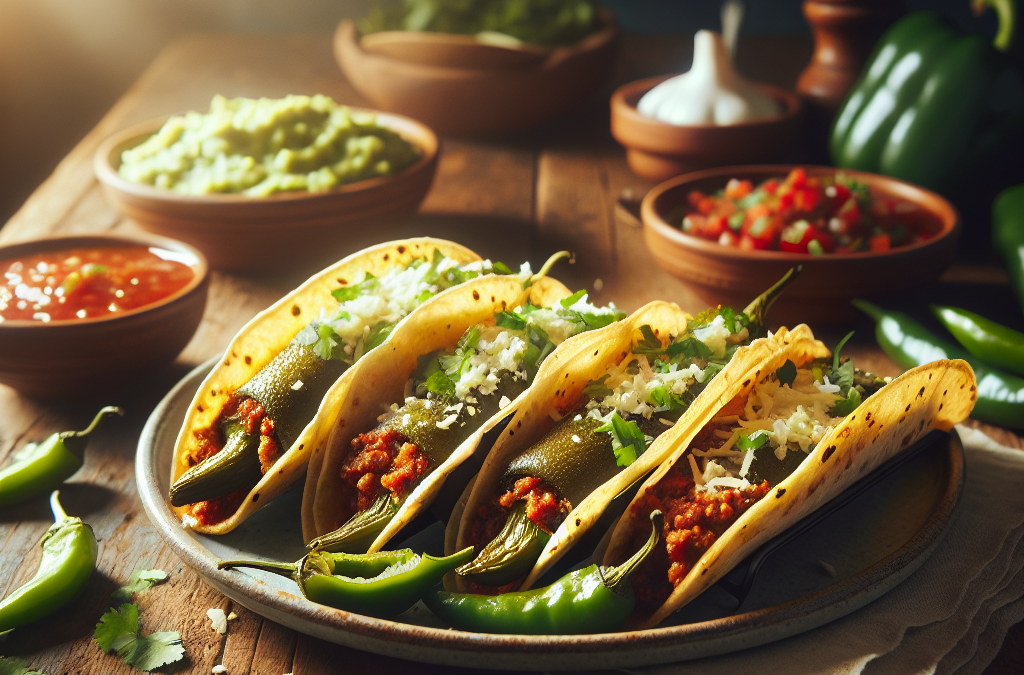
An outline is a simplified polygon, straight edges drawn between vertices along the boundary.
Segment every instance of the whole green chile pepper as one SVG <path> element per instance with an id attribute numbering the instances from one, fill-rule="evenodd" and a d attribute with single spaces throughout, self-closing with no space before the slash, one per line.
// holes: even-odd
<path id="1" fill-rule="evenodd" d="M 1010 279 L 1011 288 L 1024 310 L 1024 184 L 1008 187 L 1000 193 L 993 202 L 992 213 L 992 227 L 993 249 L 1001 259 Z"/>
<path id="2" fill-rule="evenodd" d="M 52 491 L 82 467 L 84 460 L 84 452 L 90 435 L 104 418 L 112 414 L 123 415 L 124 411 L 120 408 L 110 406 L 102 408 L 84 431 L 70 431 L 53 434 L 40 443 L 27 446 L 21 452 L 19 457 L 0 472 L 0 508 Z"/>
<path id="3" fill-rule="evenodd" d="M 1024 334 L 997 323 L 967 310 L 951 307 L 932 306 L 932 311 L 949 331 L 966 350 L 989 365 L 1020 375 L 1024 375 Z"/>
<path id="4" fill-rule="evenodd" d="M 67 516 L 59 502 L 59 493 L 55 491 L 50 498 L 55 524 L 51 526 L 41 540 L 43 552 L 38 571 L 32 579 L 12 593 L 0 603 L 0 633 L 37 621 L 51 614 L 74 599 L 89 580 L 95 568 L 98 550 L 97 541 L 91 527 L 78 518 Z"/>

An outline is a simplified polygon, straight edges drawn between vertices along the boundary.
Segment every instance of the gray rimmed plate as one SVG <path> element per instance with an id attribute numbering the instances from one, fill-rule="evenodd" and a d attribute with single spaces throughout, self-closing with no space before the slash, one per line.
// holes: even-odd
<path id="1" fill-rule="evenodd" d="M 486 635 L 446 629 L 421 603 L 392 622 L 325 607 L 303 599 L 291 580 L 258 571 L 220 571 L 216 565 L 219 559 L 257 558 L 293 562 L 304 553 L 300 523 L 301 489 L 292 490 L 254 515 L 233 532 L 219 537 L 200 535 L 182 527 L 166 500 L 175 439 L 193 395 L 215 360 L 196 368 L 172 389 L 150 416 L 139 442 L 136 466 L 138 487 L 145 511 L 170 547 L 216 589 L 260 615 L 307 634 L 358 649 L 408 659 L 452 666 L 515 670 L 566 670 L 624 668 L 705 657 L 760 645 L 807 631 L 853 612 L 893 588 L 915 571 L 942 540 L 958 503 L 964 480 L 964 453 L 957 434 L 934 434 L 919 452 L 823 520 L 782 545 L 759 567 L 754 587 L 741 605 L 717 585 L 671 618 L 671 624 L 644 631 L 575 636 Z M 414 548 L 435 550 L 442 534 L 439 523 L 402 542 Z"/>

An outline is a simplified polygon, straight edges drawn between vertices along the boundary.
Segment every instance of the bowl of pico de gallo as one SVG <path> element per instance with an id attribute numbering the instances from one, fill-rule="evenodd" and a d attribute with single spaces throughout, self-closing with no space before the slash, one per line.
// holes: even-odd
<path id="1" fill-rule="evenodd" d="M 772 323 L 790 325 L 814 318 L 815 322 L 844 323 L 857 315 L 849 300 L 907 290 L 934 282 L 953 260 L 961 227 L 959 214 L 949 202 L 932 191 L 890 177 L 829 167 L 784 165 L 722 167 L 681 175 L 658 185 L 645 196 L 641 208 L 645 240 L 657 263 L 691 287 L 704 301 L 741 307 L 797 264 L 804 267 L 799 277 L 782 295 L 772 311 Z"/>

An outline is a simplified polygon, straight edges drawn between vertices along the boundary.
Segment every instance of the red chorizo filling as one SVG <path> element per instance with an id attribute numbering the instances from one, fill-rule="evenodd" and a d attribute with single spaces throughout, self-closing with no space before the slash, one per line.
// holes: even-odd
<path id="1" fill-rule="evenodd" d="M 342 480 L 352 489 L 346 491 L 345 502 L 342 506 L 343 522 L 357 512 L 369 508 L 378 497 L 382 490 L 388 490 L 399 500 L 407 496 L 430 468 L 430 460 L 420 449 L 405 436 L 394 430 L 374 431 L 356 436 L 351 442 L 352 451 L 343 464 L 341 471 Z"/>
<path id="2" fill-rule="evenodd" d="M 245 425 L 246 433 L 253 434 L 258 428 L 260 435 L 258 452 L 262 473 L 266 474 L 282 454 L 275 435 L 275 423 L 267 414 L 261 404 L 248 397 L 232 397 L 225 406 L 217 423 L 211 427 L 192 432 L 198 441 L 197 446 L 187 457 L 190 468 L 214 455 L 222 450 L 226 441 L 220 429 L 220 420 L 235 418 Z M 186 509 L 201 525 L 211 525 L 221 522 L 231 516 L 241 504 L 249 490 L 240 491 L 214 499 L 189 505 Z"/>
<path id="3" fill-rule="evenodd" d="M 767 494 L 770 488 L 767 481 L 741 489 L 726 489 L 713 494 L 697 491 L 696 485 L 685 464 L 681 462 L 645 493 L 632 507 L 630 515 L 636 525 L 634 537 L 641 545 L 646 536 L 644 525 L 653 510 L 660 509 L 665 515 L 663 530 L 665 545 L 656 549 L 634 575 L 632 581 L 639 608 L 644 613 L 652 612 L 667 600 L 675 585 L 679 584 L 700 558 L 728 528 L 748 509 Z"/>
<path id="4" fill-rule="evenodd" d="M 557 492 L 537 478 L 525 477 L 517 480 L 512 488 L 488 504 L 482 505 L 478 510 L 478 517 L 474 522 L 469 533 L 469 543 L 480 549 L 495 538 L 501 531 L 508 519 L 509 512 L 516 502 L 522 500 L 526 501 L 526 514 L 528 518 L 548 533 L 553 533 L 573 508 L 567 499 L 558 499 Z"/>

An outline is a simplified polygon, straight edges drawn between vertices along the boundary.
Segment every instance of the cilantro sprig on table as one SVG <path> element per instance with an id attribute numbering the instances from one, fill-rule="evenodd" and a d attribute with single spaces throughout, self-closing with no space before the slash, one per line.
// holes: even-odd
<path id="1" fill-rule="evenodd" d="M 179 660 L 185 655 L 180 634 L 176 630 L 143 634 L 137 606 L 130 602 L 123 602 L 117 607 L 111 607 L 101 618 L 94 632 L 94 640 L 103 652 L 116 653 L 126 664 L 143 671 L 150 671 Z M 135 570 L 128 583 L 112 595 L 112 600 L 130 599 L 134 594 L 141 593 L 153 586 L 167 580 L 168 574 L 161 570 Z"/>
<path id="2" fill-rule="evenodd" d="M 41 671 L 29 669 L 25 660 L 19 658 L 0 656 L 0 675 L 47 675 Z"/>

